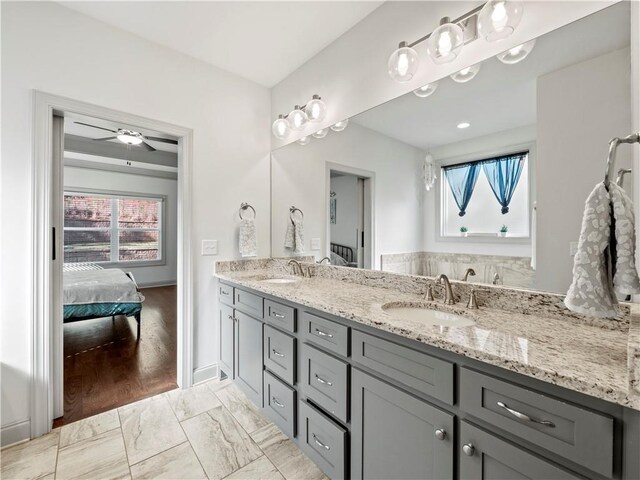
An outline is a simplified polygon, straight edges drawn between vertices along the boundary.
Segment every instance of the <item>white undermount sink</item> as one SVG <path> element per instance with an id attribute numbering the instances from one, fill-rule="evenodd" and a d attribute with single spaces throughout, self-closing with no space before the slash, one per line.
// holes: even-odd
<path id="1" fill-rule="evenodd" d="M 476 322 L 472 319 L 458 314 L 434 310 L 430 305 L 404 305 L 396 303 L 382 305 L 382 308 L 385 312 L 393 317 L 400 319 L 419 322 L 434 326 L 455 327 L 465 327 L 475 325 Z"/>
<path id="2" fill-rule="evenodd" d="M 293 278 L 266 278 L 268 279 L 260 280 L 260 281 L 264 283 L 275 284 L 290 284 L 295 283 L 299 281 L 299 279 Z"/>

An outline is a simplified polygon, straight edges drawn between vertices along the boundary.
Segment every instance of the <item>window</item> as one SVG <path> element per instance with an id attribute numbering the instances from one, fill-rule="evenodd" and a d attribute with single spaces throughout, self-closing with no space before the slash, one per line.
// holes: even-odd
<path id="1" fill-rule="evenodd" d="M 162 262 L 162 218 L 163 198 L 157 198 L 107 194 L 66 192 L 64 196 L 64 263 L 92 262 L 96 263 L 145 262 Z"/>
<path id="2" fill-rule="evenodd" d="M 465 227 L 467 236 L 499 237 L 502 226 L 507 226 L 507 234 L 502 236 L 523 238 L 529 236 L 530 215 L 529 196 L 529 151 L 522 151 L 491 158 L 443 166 L 440 174 L 441 199 L 440 208 L 441 236 L 461 236 L 461 228 Z"/>

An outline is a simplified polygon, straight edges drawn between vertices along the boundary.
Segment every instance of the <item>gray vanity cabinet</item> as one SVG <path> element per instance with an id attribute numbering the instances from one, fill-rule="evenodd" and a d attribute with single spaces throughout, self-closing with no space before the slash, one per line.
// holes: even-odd
<path id="1" fill-rule="evenodd" d="M 250 399 L 257 405 L 263 406 L 263 326 L 262 322 L 236 309 L 234 315 L 236 320 L 235 347 L 235 379 L 240 387 Z"/>
<path id="2" fill-rule="evenodd" d="M 220 357 L 219 360 L 221 370 L 231 379 L 235 379 L 235 362 L 234 355 L 235 333 L 235 320 L 233 308 L 220 302 L 219 311 L 219 323 L 220 327 L 219 344 Z"/>
<path id="3" fill-rule="evenodd" d="M 352 369 L 351 448 L 351 479 L 450 479 L 454 478 L 454 416 L 401 390 L 356 369 Z"/>
<path id="4" fill-rule="evenodd" d="M 511 444 L 483 430 L 463 421 L 460 430 L 460 450 L 459 454 L 460 462 L 460 480 L 507 480 L 530 479 L 560 480 L 577 479 L 582 478 Z"/>

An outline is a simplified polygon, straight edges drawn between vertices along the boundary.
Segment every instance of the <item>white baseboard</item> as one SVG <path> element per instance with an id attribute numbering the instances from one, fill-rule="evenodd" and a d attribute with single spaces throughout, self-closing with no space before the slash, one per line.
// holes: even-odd
<path id="1" fill-rule="evenodd" d="M 175 280 L 159 280 L 161 281 L 149 282 L 137 282 L 139 288 L 152 288 L 168 286 L 173 286 L 177 285 L 177 281 Z"/>
<path id="2" fill-rule="evenodd" d="M 213 379 L 218 378 L 219 374 L 219 368 L 217 363 L 215 363 L 207 366 L 201 367 L 194 370 L 193 375 L 193 385 L 200 383 Z"/>
<path id="3" fill-rule="evenodd" d="M 31 431 L 29 419 L 17 422 L 2 427 L 0 431 L 0 446 L 4 447 L 30 439 Z"/>

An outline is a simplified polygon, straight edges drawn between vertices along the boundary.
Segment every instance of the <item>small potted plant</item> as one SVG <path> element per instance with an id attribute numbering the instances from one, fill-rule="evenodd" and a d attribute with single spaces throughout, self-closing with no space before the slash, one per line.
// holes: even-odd
<path id="1" fill-rule="evenodd" d="M 501 237 L 506 237 L 508 231 L 508 227 L 506 225 L 502 225 L 502 226 L 499 231 Z"/>
<path id="2" fill-rule="evenodd" d="M 460 232 L 461 236 L 467 237 L 468 235 L 468 228 L 464 226 L 460 227 Z"/>

